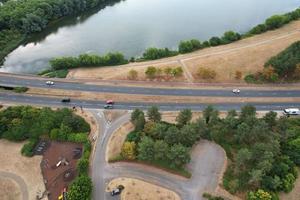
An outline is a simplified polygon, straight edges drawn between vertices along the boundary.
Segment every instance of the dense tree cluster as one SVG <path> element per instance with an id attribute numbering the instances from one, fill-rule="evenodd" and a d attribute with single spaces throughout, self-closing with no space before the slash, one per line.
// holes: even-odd
<path id="1" fill-rule="evenodd" d="M 89 54 L 84 54 L 80 55 L 77 57 L 67 57 L 55 58 L 51 60 L 50 59 L 50 64 L 53 70 L 69 69 L 73 68 L 82 67 L 103 66 L 108 66 L 125 64 L 129 62 L 127 61 L 121 53 L 108 53 L 107 55 L 101 56 Z"/>
<path id="2" fill-rule="evenodd" d="M 156 48 L 148 48 L 148 50 L 147 48 L 143 54 L 143 59 L 148 60 L 154 60 L 166 57 L 169 57 L 178 55 L 178 53 L 179 52 L 170 50 L 167 48 L 160 48 L 162 49 Z"/>
<path id="3" fill-rule="evenodd" d="M 265 67 L 263 71 L 255 73 L 256 74 L 251 74 L 245 77 L 246 82 L 276 82 L 280 80 L 299 80 L 300 78 L 300 41 L 298 41 L 289 46 L 289 47 L 277 55 L 268 60 L 265 64 Z"/>

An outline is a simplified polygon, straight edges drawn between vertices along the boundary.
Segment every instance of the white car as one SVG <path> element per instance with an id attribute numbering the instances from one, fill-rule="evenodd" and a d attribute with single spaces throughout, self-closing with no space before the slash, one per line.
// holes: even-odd
<path id="1" fill-rule="evenodd" d="M 46 85 L 54 85 L 54 82 L 52 81 L 46 81 Z"/>
<path id="2" fill-rule="evenodd" d="M 235 94 L 239 94 L 240 92 L 240 90 L 238 89 L 234 89 L 231 91 Z"/>
<path id="3" fill-rule="evenodd" d="M 284 109 L 284 114 L 288 116 L 291 115 L 300 115 L 300 110 L 297 108 L 286 108 L 288 109 Z"/>

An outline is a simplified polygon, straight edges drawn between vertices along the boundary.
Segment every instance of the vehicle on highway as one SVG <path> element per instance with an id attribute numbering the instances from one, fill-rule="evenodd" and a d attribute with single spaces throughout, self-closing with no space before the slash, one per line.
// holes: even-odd
<path id="1" fill-rule="evenodd" d="M 288 109 L 284 109 L 284 114 L 288 116 L 293 115 L 300 115 L 300 110 L 297 108 L 286 108 Z"/>
<path id="2" fill-rule="evenodd" d="M 70 102 L 72 100 L 69 98 L 65 98 L 61 100 L 61 102 L 66 103 Z"/>
<path id="3" fill-rule="evenodd" d="M 234 89 L 231 91 L 235 94 L 239 94 L 240 93 L 240 89 Z"/>
<path id="4" fill-rule="evenodd" d="M 113 109 L 113 105 L 111 104 L 106 104 L 105 106 L 104 104 L 104 109 Z"/>
<path id="5" fill-rule="evenodd" d="M 106 104 L 110 104 L 113 105 L 114 103 L 114 101 L 112 100 L 108 100 L 107 99 Z"/>
<path id="6" fill-rule="evenodd" d="M 111 195 L 112 196 L 119 195 L 122 191 L 124 188 L 124 186 L 123 185 L 119 185 L 118 187 L 112 190 Z"/>
<path id="7" fill-rule="evenodd" d="M 50 85 L 48 86 L 53 85 L 54 85 L 54 82 L 52 81 L 46 81 L 46 85 Z"/>

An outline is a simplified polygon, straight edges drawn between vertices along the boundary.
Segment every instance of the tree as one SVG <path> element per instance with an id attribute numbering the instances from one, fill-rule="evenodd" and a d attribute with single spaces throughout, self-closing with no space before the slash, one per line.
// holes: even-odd
<path id="1" fill-rule="evenodd" d="M 192 45 L 191 41 L 180 41 L 179 48 L 179 53 L 183 54 L 185 53 L 192 52 L 193 50 L 193 43 Z"/>
<path id="2" fill-rule="evenodd" d="M 154 136 L 154 131 L 156 124 L 156 123 L 152 121 L 148 121 L 148 123 L 147 121 L 144 127 L 143 132 L 147 135 L 151 137 Z"/>
<path id="3" fill-rule="evenodd" d="M 138 118 L 141 113 L 143 113 L 143 111 L 139 109 L 135 109 L 131 114 L 131 121 L 134 125 L 135 123 L 135 122 Z"/>
<path id="4" fill-rule="evenodd" d="M 148 119 L 151 121 L 156 122 L 160 122 L 161 120 L 161 114 L 159 112 L 157 107 L 156 106 L 152 106 L 148 109 L 147 113 Z"/>
<path id="5" fill-rule="evenodd" d="M 247 200 L 272 200 L 272 195 L 269 193 L 261 189 L 260 189 L 255 192 L 249 192 L 247 196 Z"/>
<path id="6" fill-rule="evenodd" d="M 202 79 L 209 80 L 211 80 L 215 79 L 217 74 L 216 73 L 214 70 L 207 68 L 200 67 L 198 70 L 197 75 Z"/>
<path id="7" fill-rule="evenodd" d="M 123 158 L 130 160 L 134 160 L 136 157 L 136 146 L 135 142 L 128 142 L 128 141 L 124 143 L 121 150 L 121 154 Z"/>
<path id="8" fill-rule="evenodd" d="M 285 16 L 281 15 L 276 15 L 272 16 L 270 18 L 266 19 L 265 23 L 268 29 L 275 29 L 280 27 L 286 23 L 287 18 Z"/>
<path id="9" fill-rule="evenodd" d="M 135 122 L 135 131 L 142 131 L 144 128 L 145 122 L 146 124 L 144 113 L 140 113 L 140 115 L 139 115 L 137 120 Z"/>
<path id="10" fill-rule="evenodd" d="M 138 77 L 138 72 L 136 70 L 132 69 L 128 72 L 128 74 L 127 78 L 130 80 L 136 80 Z"/>
<path id="11" fill-rule="evenodd" d="M 69 188 L 68 195 L 68 200 L 87 200 L 91 199 L 92 187 L 93 187 L 92 184 L 91 178 L 85 175 L 80 175 L 82 176 L 78 176 L 71 184 Z"/>
<path id="12" fill-rule="evenodd" d="M 190 122 L 192 118 L 192 113 L 190 109 L 186 109 L 182 110 L 176 118 L 176 123 L 177 121 L 178 126 L 182 127 L 183 126 Z"/>
<path id="13" fill-rule="evenodd" d="M 212 39 L 211 37 L 209 41 L 210 45 L 211 46 L 217 46 L 221 44 L 222 44 L 222 40 L 218 37 L 212 37 Z"/>
<path id="14" fill-rule="evenodd" d="M 154 67 L 151 66 L 147 68 L 145 72 L 146 77 L 150 79 L 154 79 L 156 76 L 156 72 L 158 70 Z"/>
<path id="15" fill-rule="evenodd" d="M 195 124 L 186 124 L 181 128 L 179 138 L 180 143 L 187 147 L 192 147 L 196 141 L 200 138 L 200 134 L 199 136 L 197 128 Z"/>
<path id="16" fill-rule="evenodd" d="M 275 127 L 277 123 L 276 121 L 277 113 L 272 111 L 269 112 L 263 117 L 264 121 L 268 124 L 270 128 Z"/>
<path id="17" fill-rule="evenodd" d="M 169 145 L 178 144 L 180 141 L 180 137 L 181 139 L 180 134 L 181 134 L 179 130 L 176 126 L 173 126 L 169 127 L 165 134 L 164 141 L 168 143 Z"/>
<path id="18" fill-rule="evenodd" d="M 170 167 L 175 168 L 182 168 L 185 164 L 189 163 L 191 158 L 190 157 L 189 153 L 189 149 L 180 144 L 176 144 L 172 146 L 171 147 L 167 155 L 168 159 L 170 162 Z"/>
<path id="19" fill-rule="evenodd" d="M 213 121 L 217 119 L 219 114 L 218 111 L 213 108 L 214 107 L 210 105 L 206 107 L 203 111 L 203 117 L 205 120 L 206 124 L 208 124 Z"/>
<path id="20" fill-rule="evenodd" d="M 255 117 L 256 115 L 256 108 L 254 106 L 250 105 L 245 105 L 247 106 L 243 106 L 241 109 L 241 112 L 240 119 L 244 120 L 248 117 Z"/>
<path id="21" fill-rule="evenodd" d="M 156 140 L 154 144 L 154 159 L 157 160 L 166 160 L 168 151 L 169 151 L 169 147 L 167 143 L 162 140 Z"/>
<path id="22" fill-rule="evenodd" d="M 80 159 L 78 163 L 77 168 L 79 175 L 83 175 L 83 174 L 87 175 L 89 166 L 89 160 L 84 158 L 83 158 L 81 159 Z"/>
<path id="23" fill-rule="evenodd" d="M 226 44 L 239 40 L 240 40 L 241 37 L 239 33 L 236 33 L 232 31 L 228 31 L 226 32 L 225 32 L 222 38 L 222 42 Z"/>
<path id="24" fill-rule="evenodd" d="M 148 161 L 152 161 L 154 158 L 155 153 L 154 152 L 154 142 L 150 137 L 144 136 L 146 137 L 143 137 L 138 145 L 138 158 L 139 160 Z"/>

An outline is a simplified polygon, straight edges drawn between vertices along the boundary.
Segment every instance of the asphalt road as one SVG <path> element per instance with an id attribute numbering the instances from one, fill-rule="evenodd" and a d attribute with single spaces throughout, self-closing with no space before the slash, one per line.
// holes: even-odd
<path id="1" fill-rule="evenodd" d="M 200 96 L 223 97 L 300 97 L 300 90 L 258 90 L 242 90 L 240 94 L 238 95 L 233 94 L 231 90 L 227 89 L 218 90 L 206 89 L 176 89 L 156 88 L 134 87 L 117 86 L 97 85 L 92 85 L 88 84 L 71 82 L 55 81 L 55 85 L 51 86 L 47 86 L 45 83 L 46 79 L 33 79 L 29 76 L 19 77 L 0 74 L 0 85 L 23 86 L 27 87 L 50 88 L 69 90 L 82 91 L 94 92 L 109 93 L 132 94 L 145 95 L 153 95 L 176 96 Z"/>
<path id="2" fill-rule="evenodd" d="M 118 199 L 118 197 L 111 197 L 109 193 L 105 192 L 106 183 L 115 178 L 121 177 L 136 178 L 167 188 L 176 192 L 181 196 L 181 199 L 187 200 L 201 200 L 203 191 L 214 191 L 218 184 L 218 179 L 222 172 L 223 166 L 225 159 L 225 152 L 221 147 L 211 142 L 205 141 L 203 140 L 192 149 L 191 160 L 187 167 L 192 174 L 191 179 L 186 179 L 154 168 L 132 163 L 121 163 L 108 164 L 105 160 L 105 152 L 110 136 L 123 124 L 129 121 L 130 115 L 126 114 L 111 123 L 107 122 L 102 112 L 95 110 L 89 110 L 93 113 L 96 120 L 100 127 L 98 135 L 97 143 L 92 166 L 92 179 L 94 184 L 93 197 L 94 200 L 109 200 Z"/>
<path id="3" fill-rule="evenodd" d="M 58 106 L 65 107 L 81 106 L 84 108 L 99 109 L 103 109 L 105 102 L 101 101 L 97 101 L 83 100 L 72 99 L 70 103 L 62 103 L 61 99 L 57 98 L 42 96 L 36 96 L 21 94 L 0 92 L 0 102 L 9 102 L 34 105 Z M 209 105 L 207 104 L 173 103 L 146 103 L 124 102 L 116 102 L 113 109 L 129 110 L 140 109 L 145 110 L 152 106 L 158 106 L 160 110 L 167 111 L 181 110 L 186 109 L 190 109 L 196 111 L 200 111 L 205 109 Z M 252 103 L 251 105 L 255 106 L 257 110 L 261 110 L 265 111 L 272 110 L 279 111 L 284 109 L 288 107 L 300 107 L 300 103 L 275 103 L 272 102 L 268 103 Z M 215 108 L 221 111 L 232 110 L 230 109 L 240 110 L 242 106 L 248 105 L 246 103 L 222 103 L 218 104 L 212 104 Z"/>

